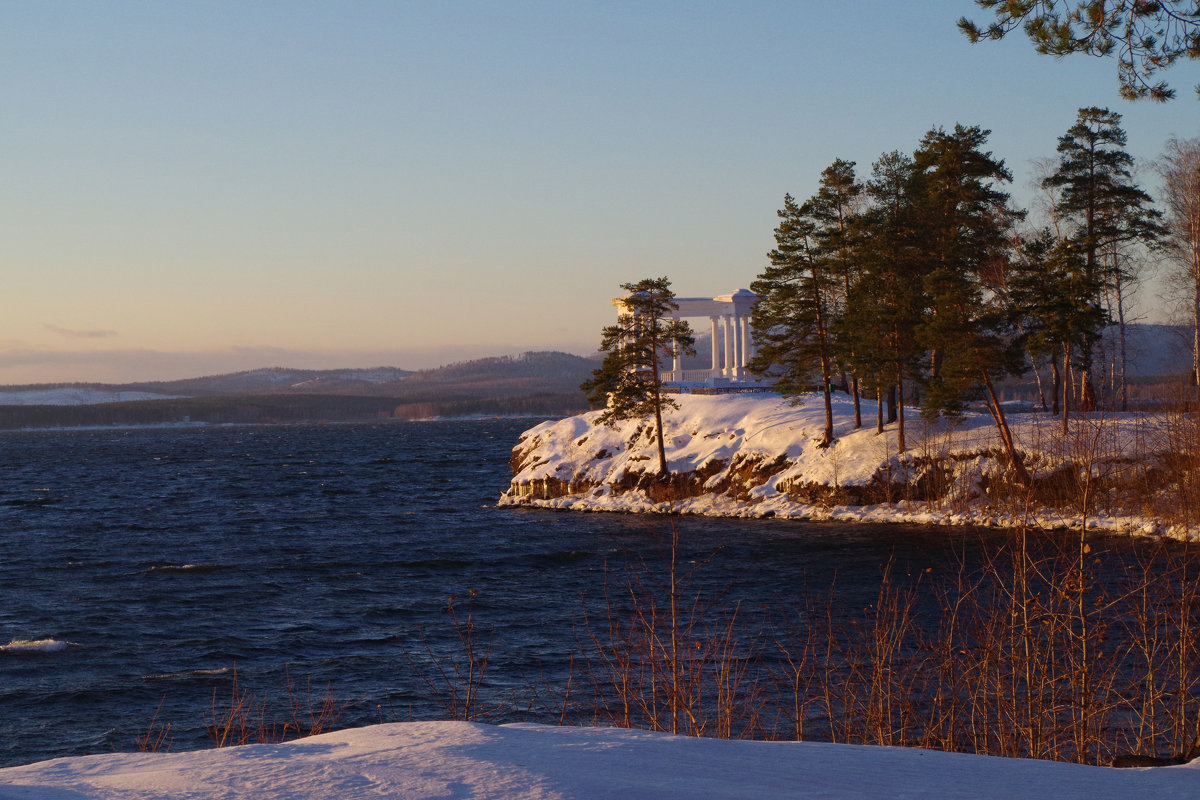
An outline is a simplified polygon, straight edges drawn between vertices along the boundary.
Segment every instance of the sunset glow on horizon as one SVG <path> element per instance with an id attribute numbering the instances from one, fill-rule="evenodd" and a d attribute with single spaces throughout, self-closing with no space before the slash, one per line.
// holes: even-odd
<path id="1" fill-rule="evenodd" d="M 960 123 L 990 128 L 989 148 L 1016 174 L 1009 191 L 1025 207 L 1035 203 L 1032 160 L 1049 157 L 1080 106 L 1104 105 L 1123 115 L 1129 151 L 1144 163 L 1159 155 L 1167 138 L 1200 136 L 1197 62 L 1184 62 L 1164 74 L 1180 96 L 1166 105 L 1121 101 L 1112 60 L 1038 57 L 1023 38 L 971 46 L 954 27 L 959 16 L 983 16 L 968 0 L 941 0 L 909 8 L 877 0 L 855 4 L 753 3 L 495 3 L 291 2 L 101 5 L 70 1 L 3 5 L 2 45 L 5 171 L 0 236 L 6 283 L 0 339 L 0 384 L 164 380 L 262 367 L 427 367 L 464 358 L 549 349 L 593 353 L 621 283 L 666 274 L 682 296 L 717 295 L 748 285 L 763 267 L 784 193 L 806 198 L 815 191 L 820 171 L 838 157 L 857 161 L 860 176 L 886 150 L 911 151 L 928 129 Z M 1142 314 L 1156 323 L 1159 286 L 1143 289 Z M 1148 168 L 1139 178 L 1153 195 L 1158 178 Z"/>

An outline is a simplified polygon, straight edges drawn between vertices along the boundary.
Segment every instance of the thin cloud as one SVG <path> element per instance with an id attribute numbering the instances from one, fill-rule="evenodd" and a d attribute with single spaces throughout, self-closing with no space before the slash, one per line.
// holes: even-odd
<path id="1" fill-rule="evenodd" d="M 117 335 L 117 331 L 111 330 L 83 330 L 64 328 L 56 325 L 46 324 L 45 328 L 55 333 L 68 338 L 79 339 L 95 339 L 112 337 Z"/>

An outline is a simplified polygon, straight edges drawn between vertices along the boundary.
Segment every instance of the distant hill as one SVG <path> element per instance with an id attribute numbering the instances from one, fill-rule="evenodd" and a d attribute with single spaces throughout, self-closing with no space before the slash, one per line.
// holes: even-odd
<path id="1" fill-rule="evenodd" d="M 118 387 L 122 390 L 152 392 L 176 396 L 224 396 L 248 394 L 329 394 L 371 395 L 379 387 L 399 383 L 413 372 L 393 367 L 363 369 L 315 370 L 276 368 L 260 369 L 224 375 L 210 376 L 166 382 L 129 384 Z"/>
<path id="2" fill-rule="evenodd" d="M 0 386 L 0 429 L 35 427 L 158 424 L 184 421 L 222 423 L 288 422 L 310 420 L 342 421 L 385 418 L 417 419 L 458 416 L 562 416 L 586 410 L 586 399 L 578 387 L 597 366 L 598 360 L 560 352 L 545 351 L 459 362 L 432 369 L 413 371 L 391 367 L 327 370 L 271 368 L 173 381 L 120 384 L 89 383 Z M 1186 327 L 1136 324 L 1129 326 L 1128 373 L 1130 381 L 1174 380 L 1187 373 L 1190 358 Z M 1037 390 L 1028 376 L 1005 383 L 1005 399 L 1033 397 Z M 685 361 L 685 367 L 704 367 L 711 362 L 707 330 L 698 334 L 698 355 Z"/>
<path id="3" fill-rule="evenodd" d="M 187 397 L 204 397 L 258 394 L 370 394 L 374 388 L 403 380 L 413 371 L 389 367 L 370 369 L 308 370 L 267 368 L 228 374 L 169 381 L 119 384 L 83 383 L 0 386 L 0 405 L 81 405 L 130 400 Z"/>
<path id="4" fill-rule="evenodd" d="M 367 369 L 307 370 L 272 368 L 174 381 L 121 384 L 78 383 L 0 387 L 0 428 L 144 424 L 186 421 L 223 423 L 316 420 L 338 421 L 397 417 L 406 418 L 483 415 L 519 415 L 552 416 L 576 413 L 587 407 L 579 385 L 596 366 L 595 360 L 559 352 L 530 352 L 515 356 L 487 358 L 416 371 L 387 367 Z"/>
<path id="5" fill-rule="evenodd" d="M 1188 375 L 1191 365 L 1191 327 L 1181 325 L 1133 324 L 1128 326 L 1126 364 L 1128 377 L 1139 379 L 1167 379 Z M 1102 348 L 1111 348 L 1115 351 L 1116 346 L 1111 329 L 1102 343 Z"/>

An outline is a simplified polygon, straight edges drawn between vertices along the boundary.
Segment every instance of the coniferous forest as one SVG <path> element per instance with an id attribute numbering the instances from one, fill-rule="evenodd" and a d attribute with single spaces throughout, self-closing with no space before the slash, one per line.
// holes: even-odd
<path id="1" fill-rule="evenodd" d="M 1129 408 L 1127 329 L 1134 296 L 1152 270 L 1168 277 L 1170 310 L 1192 330 L 1191 365 L 1179 365 L 1188 386 L 1173 400 L 1196 404 L 1200 338 L 1200 140 L 1170 141 L 1155 167 L 1163 180 L 1163 202 L 1157 203 L 1139 179 L 1119 114 L 1102 107 L 1079 108 L 1074 124 L 1058 138 L 1056 158 L 1047 161 L 1039 183 L 1046 203 L 1036 214 L 1015 206 L 1007 189 L 1013 177 L 1003 161 L 988 150 L 988 131 L 972 125 L 930 129 L 911 153 L 885 152 L 860 176 L 853 161 L 837 159 L 820 174 L 817 192 L 805 201 L 785 196 L 767 266 L 749 288 L 761 296 L 752 321 L 758 353 L 750 367 L 786 393 L 841 387 L 855 397 L 879 399 L 878 428 L 896 421 L 899 450 L 905 450 L 904 407 L 916 405 L 924 416 L 958 415 L 968 402 L 984 400 L 996 423 L 1020 480 L 1022 471 L 995 387 L 999 381 L 1019 376 L 1035 381 L 1040 405 L 1068 426 L 1072 412 Z M 856 427 L 865 424 L 856 409 Z"/>

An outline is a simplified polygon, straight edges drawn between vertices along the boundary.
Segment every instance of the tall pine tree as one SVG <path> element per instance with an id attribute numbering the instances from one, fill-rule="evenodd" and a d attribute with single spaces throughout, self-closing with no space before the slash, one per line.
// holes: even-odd
<path id="1" fill-rule="evenodd" d="M 751 322 L 757 353 L 748 366 L 752 372 L 772 378 L 781 394 L 794 395 L 809 390 L 819 381 L 825 409 L 825 426 L 819 445 L 827 448 L 833 441 L 831 384 L 834 367 L 833 323 L 836 315 L 840 285 L 829 252 L 821 249 L 818 238 L 819 224 L 812 201 L 799 206 L 790 194 L 785 196 L 784 207 L 777 212 L 781 222 L 775 230 L 776 247 L 768 255 L 770 264 L 750 287 L 760 298 L 752 313 Z"/>
<path id="2" fill-rule="evenodd" d="M 1008 233 L 1015 215 L 1008 207 L 1008 195 L 997 186 L 1012 179 L 1004 163 L 983 150 L 990 131 L 957 125 L 951 133 L 938 128 L 927 133 L 913 156 L 913 176 L 910 194 L 914 206 L 915 242 L 924 277 L 923 284 L 928 306 L 916 335 L 929 353 L 923 409 L 929 415 L 960 412 L 966 395 L 980 384 L 982 376 L 975 359 L 962 359 L 962 352 L 978 350 L 978 344 L 992 336 L 984 323 L 994 321 L 984 304 L 990 281 L 1000 272 L 1010 246 Z"/>
<path id="3" fill-rule="evenodd" d="M 817 225 L 816 234 L 820 250 L 829 266 L 831 272 L 839 282 L 842 301 L 848 295 L 860 269 L 852 235 L 853 222 L 860 208 L 864 187 L 856 178 L 854 162 L 837 158 L 831 165 L 822 171 L 820 186 L 808 204 L 813 219 Z M 848 385 L 854 408 L 854 429 L 861 428 L 860 378 L 853 360 L 853 345 L 849 344 L 850 357 L 841 365 L 850 369 Z"/>
<path id="4" fill-rule="evenodd" d="M 1116 288 L 1124 278 L 1119 259 L 1115 257 L 1122 245 L 1132 242 L 1153 243 L 1162 231 L 1159 212 L 1153 208 L 1150 196 L 1136 186 L 1132 176 L 1133 159 L 1124 149 L 1127 137 L 1120 125 L 1121 115 L 1105 108 L 1087 107 L 1078 110 L 1076 122 L 1058 141 L 1059 160 L 1055 172 L 1043 181 L 1044 185 L 1057 190 L 1057 215 L 1071 224 L 1067 238 L 1083 256 L 1081 281 L 1097 289 L 1096 304 L 1103 305 L 1102 293 L 1108 288 Z M 1079 357 L 1080 406 L 1084 411 L 1096 408 L 1093 349 L 1089 346 Z M 1118 315 L 1123 318 L 1123 309 L 1118 307 Z"/>
<path id="5" fill-rule="evenodd" d="M 960 413 L 965 400 L 981 391 L 994 420 L 1017 480 L 1027 486 L 1031 482 L 1010 430 L 994 386 L 994 378 L 1021 370 L 1020 347 L 1008 325 L 1009 317 L 997 301 L 1011 248 L 1010 227 L 1022 215 L 1008 207 L 1008 195 L 998 187 L 1012 178 L 1002 161 L 983 150 L 990 131 L 957 125 L 952 132 L 930 130 L 914 154 L 911 193 L 915 216 L 914 244 L 925 275 L 923 283 L 928 306 L 916 334 L 928 352 L 928 368 L 922 410 L 927 415 Z"/>
<path id="6" fill-rule="evenodd" d="M 1069 241 L 1060 241 L 1047 229 L 1023 242 L 1019 256 L 1010 266 L 1008 281 L 1008 302 L 1014 324 L 1023 332 L 1025 348 L 1032 356 L 1048 358 L 1053 368 L 1054 411 L 1061 414 L 1064 434 L 1068 431 L 1071 395 L 1066 379 L 1072 368 L 1081 365 L 1082 354 L 1090 352 L 1107 318 L 1106 312 L 1096 301 L 1098 286 L 1088 281 L 1082 252 Z"/>
<path id="7" fill-rule="evenodd" d="M 600 349 L 607 353 L 601 365 L 580 387 L 594 404 L 604 401 L 604 410 L 597 420 L 598 424 L 613 425 L 620 420 L 653 417 L 657 441 L 659 475 L 664 478 L 668 473 L 665 451 L 663 409 L 679 407 L 662 389 L 661 366 L 663 358 L 674 358 L 677 353 L 694 354 L 694 337 L 687 322 L 672 317 L 671 312 L 678 309 L 667 277 L 622 284 L 622 288 L 629 293 L 616 324 L 603 328 Z"/>
<path id="8" fill-rule="evenodd" d="M 887 400 L 887 422 L 897 422 L 897 450 L 905 452 L 904 383 L 919 374 L 918 360 L 921 351 L 914 333 L 925 305 L 920 272 L 914 259 L 913 234 L 914 230 L 913 209 L 910 197 L 913 165 L 910 157 L 893 150 L 875 162 L 865 189 L 869 204 L 851 219 L 850 232 L 856 266 L 837 331 L 843 358 L 854 366 L 855 371 L 864 377 L 877 398 L 877 431 L 883 433 L 883 404 Z"/>
<path id="9" fill-rule="evenodd" d="M 837 272 L 843 275 L 853 275 L 853 253 L 849 232 L 851 221 L 857 212 L 864 187 L 857 179 L 855 172 L 855 162 L 837 158 L 831 165 L 823 170 L 817 193 L 809 200 L 810 213 L 818 227 L 818 233 L 823 249 L 837 266 Z"/>

